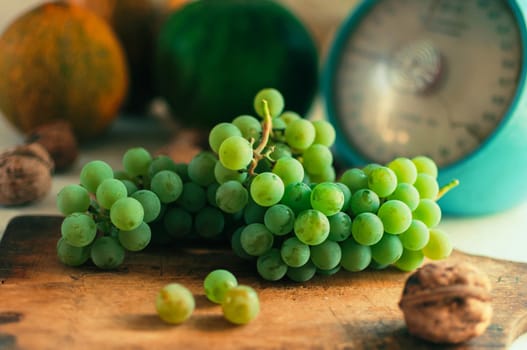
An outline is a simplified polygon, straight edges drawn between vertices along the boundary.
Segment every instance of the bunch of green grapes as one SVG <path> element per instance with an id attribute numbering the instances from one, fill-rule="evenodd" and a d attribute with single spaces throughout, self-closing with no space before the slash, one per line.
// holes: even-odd
<path id="1" fill-rule="evenodd" d="M 261 278 L 274 281 L 287 277 L 294 281 L 307 281 L 317 274 L 333 274 L 339 270 L 360 271 L 369 267 L 380 268 L 394 266 L 407 272 L 420 266 L 425 258 L 444 259 L 450 254 L 452 247 L 447 235 L 437 228 L 441 218 L 441 210 L 436 201 L 441 195 L 437 179 L 437 167 L 431 159 L 423 156 L 412 158 L 397 158 L 385 165 L 375 164 L 346 170 L 337 181 L 330 149 L 335 139 L 335 131 L 331 124 L 323 120 L 311 121 L 284 109 L 284 99 L 276 89 L 264 89 L 257 94 L 254 101 L 255 116 L 243 115 L 215 126 L 209 133 L 209 150 L 202 151 L 187 164 L 177 164 L 167 156 L 152 157 L 144 148 L 129 149 L 123 156 L 123 171 L 114 171 L 103 161 L 93 161 L 83 166 L 79 185 L 69 185 L 58 194 L 57 205 L 65 217 L 57 249 L 60 260 L 69 265 L 78 266 L 90 259 L 100 268 L 114 268 L 122 263 L 126 252 L 143 250 L 151 241 L 166 243 L 182 239 L 229 240 L 235 255 L 254 262 Z"/>

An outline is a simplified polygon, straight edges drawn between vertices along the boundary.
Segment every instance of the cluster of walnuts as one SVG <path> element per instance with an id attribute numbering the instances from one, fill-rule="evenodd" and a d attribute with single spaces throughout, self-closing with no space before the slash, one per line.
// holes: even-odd
<path id="1" fill-rule="evenodd" d="M 77 142 L 70 124 L 65 121 L 57 121 L 36 128 L 26 135 L 25 144 L 6 150 L 0 154 L 0 205 L 11 206 L 28 204 L 42 198 L 50 191 L 52 183 L 52 176 L 55 171 L 63 171 L 72 165 L 77 158 L 78 152 Z"/>

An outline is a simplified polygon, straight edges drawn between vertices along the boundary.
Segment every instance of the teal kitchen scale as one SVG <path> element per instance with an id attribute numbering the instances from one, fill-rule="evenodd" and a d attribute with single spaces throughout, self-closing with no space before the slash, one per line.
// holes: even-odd
<path id="1" fill-rule="evenodd" d="M 527 58 L 527 34 L 526 30 L 527 0 L 362 0 L 340 28 L 328 55 L 323 80 L 323 92 L 329 119 L 337 129 L 336 154 L 346 166 L 360 166 L 371 162 L 384 163 L 398 156 L 428 155 L 438 163 L 440 186 L 458 178 L 461 184 L 439 201 L 444 212 L 454 215 L 479 215 L 493 213 L 510 208 L 527 199 L 527 97 L 526 80 Z"/>

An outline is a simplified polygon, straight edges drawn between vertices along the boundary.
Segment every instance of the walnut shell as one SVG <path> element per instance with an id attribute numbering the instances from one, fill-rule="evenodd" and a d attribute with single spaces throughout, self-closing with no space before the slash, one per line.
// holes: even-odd
<path id="1" fill-rule="evenodd" d="M 492 316 L 492 310 L 490 290 L 491 286 L 487 276 L 473 266 L 467 263 L 452 265 L 445 262 L 440 263 L 431 263 L 423 266 L 415 272 L 407 279 L 399 305 L 404 314 L 405 321 L 410 334 L 435 343 L 449 343 L 454 344 L 463 342 L 483 333 L 490 323 Z"/>
<path id="2" fill-rule="evenodd" d="M 55 169 L 60 171 L 68 168 L 74 163 L 78 156 L 78 144 L 71 125 L 68 121 L 58 120 L 40 126 L 29 132 L 26 138 L 26 143 L 30 143 L 37 142 L 43 146 L 47 150 L 54 162 Z"/>
<path id="3" fill-rule="evenodd" d="M 23 145 L 7 150 L 0 155 L 0 205 L 19 205 L 28 203 L 43 198 L 50 191 L 52 183 L 52 175 L 54 168 L 54 164 L 52 159 L 49 154 L 43 146 L 37 143 L 31 143 L 33 144 Z"/>

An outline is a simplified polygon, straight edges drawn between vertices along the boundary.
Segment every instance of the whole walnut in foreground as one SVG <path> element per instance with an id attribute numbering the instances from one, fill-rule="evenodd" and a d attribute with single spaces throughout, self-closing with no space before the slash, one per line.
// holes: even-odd
<path id="1" fill-rule="evenodd" d="M 34 143 L 26 145 L 18 146 L 14 148 L 7 150 L 0 154 L 0 205 L 21 205 L 41 199 L 50 191 L 52 183 L 52 175 L 54 167 L 53 161 L 49 154 L 43 146 L 37 143 Z"/>
<path id="2" fill-rule="evenodd" d="M 403 312 L 409 333 L 417 337 L 436 343 L 461 343 L 484 333 L 492 318 L 492 309 L 490 292 L 491 288 L 488 277 L 475 267 L 467 263 L 463 263 L 452 265 L 447 262 L 433 263 L 425 265 L 416 271 L 407 279 L 399 305 Z"/>

